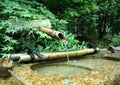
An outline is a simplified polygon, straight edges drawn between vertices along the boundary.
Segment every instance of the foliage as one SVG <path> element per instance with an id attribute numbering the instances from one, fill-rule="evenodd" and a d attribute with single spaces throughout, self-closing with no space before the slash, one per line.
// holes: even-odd
<path id="1" fill-rule="evenodd" d="M 111 41 L 110 45 L 115 46 L 120 46 L 120 36 L 116 36 L 118 35 L 114 36 L 111 40 Z"/>
<path id="2" fill-rule="evenodd" d="M 82 49 L 86 47 L 86 43 L 84 42 L 81 43 L 77 40 L 75 40 L 75 37 L 72 33 L 64 32 L 65 35 L 68 35 L 66 36 L 67 40 L 66 42 L 62 42 L 55 39 L 51 40 L 49 41 L 51 42 L 45 41 L 45 43 L 47 47 L 44 47 L 46 48 L 41 50 L 46 51 L 61 51 L 74 50 Z M 62 30 L 61 31 L 62 33 Z M 54 41 L 54 42 L 53 43 L 53 41 Z M 40 48 L 41 48 L 41 47 L 40 46 Z"/>
<path id="3" fill-rule="evenodd" d="M 92 38 L 93 40 L 95 36 L 98 36 L 98 39 L 102 40 L 103 39 L 105 35 L 109 34 L 110 35 L 119 35 L 120 31 L 120 1 L 118 0 L 60 0 L 56 2 L 55 0 L 42 0 L 42 2 L 44 2 L 49 9 L 50 10 L 55 14 L 59 17 L 57 18 L 62 18 L 68 21 L 68 27 L 69 25 L 68 31 L 69 29 L 72 33 L 76 33 L 78 36 L 89 37 L 94 37 Z M 92 36 L 87 36 L 90 35 Z"/>
<path id="4" fill-rule="evenodd" d="M 72 49 L 77 49 L 82 48 L 84 47 L 84 43 L 81 48 L 77 40 L 74 40 L 75 36 L 72 34 L 70 34 L 65 30 L 67 22 L 66 21 L 61 19 L 57 19 L 55 15 L 52 13 L 44 6 L 40 3 L 34 0 L 33 1 L 21 0 L 16 0 L 12 1 L 8 0 L 1 0 L 0 3 L 0 40 L 1 38 L 0 45 L 0 51 L 4 57 L 6 53 L 16 53 L 23 52 L 25 51 L 24 47 L 25 49 L 24 45 L 26 45 L 32 48 L 35 48 L 40 51 L 60 51 L 63 49 L 63 45 L 62 42 L 61 42 L 56 39 L 52 38 L 46 34 L 36 29 L 32 28 L 30 28 L 30 25 L 25 22 L 28 22 L 34 20 L 43 20 L 48 19 L 51 21 L 52 27 L 53 29 L 58 30 L 62 32 L 63 32 L 68 39 L 69 44 L 67 44 L 67 49 L 65 50 Z M 24 28 L 29 28 L 30 30 L 27 34 L 26 31 L 22 31 L 26 29 Z M 22 46 L 21 44 L 22 41 Z M 20 23 L 22 24 L 19 24 Z"/>

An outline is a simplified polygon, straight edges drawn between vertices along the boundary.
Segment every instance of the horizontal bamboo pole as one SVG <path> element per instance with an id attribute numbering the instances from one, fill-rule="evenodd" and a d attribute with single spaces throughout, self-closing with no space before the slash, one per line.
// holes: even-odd
<path id="1" fill-rule="evenodd" d="M 87 49 L 72 51 L 58 52 L 41 52 L 42 56 L 39 57 L 35 55 L 34 58 L 34 60 L 31 60 L 31 56 L 27 54 L 10 54 L 12 55 L 8 54 L 8 58 L 12 60 L 16 60 L 20 62 L 23 62 L 36 61 L 48 60 L 60 58 L 64 58 L 68 56 L 69 57 L 74 57 L 81 56 L 93 53 L 99 51 L 99 48 L 93 49 L 92 47 L 91 49 Z"/>

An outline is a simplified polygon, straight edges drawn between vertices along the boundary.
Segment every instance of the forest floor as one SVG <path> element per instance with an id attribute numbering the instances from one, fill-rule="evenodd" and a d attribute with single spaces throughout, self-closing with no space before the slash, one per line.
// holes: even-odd
<path id="1" fill-rule="evenodd" d="M 83 58 L 79 57 L 73 59 L 69 59 L 72 61 L 68 62 L 65 60 L 55 60 L 40 62 L 31 63 L 27 64 L 19 64 L 15 66 L 13 71 L 11 72 L 13 73 L 11 77 L 9 78 L 0 78 L 0 85 L 120 85 L 120 50 L 116 50 L 115 53 L 108 53 L 106 49 L 101 49 L 99 53 L 90 55 L 83 56 Z"/>

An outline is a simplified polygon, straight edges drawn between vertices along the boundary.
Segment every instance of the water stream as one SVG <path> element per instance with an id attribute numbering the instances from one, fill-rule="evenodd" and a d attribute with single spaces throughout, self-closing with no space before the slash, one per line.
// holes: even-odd
<path id="1" fill-rule="evenodd" d="M 64 51 L 67 51 L 67 46 L 68 42 L 66 40 L 64 43 L 63 41 Z M 70 62 L 70 59 L 67 53 L 67 62 Z"/>

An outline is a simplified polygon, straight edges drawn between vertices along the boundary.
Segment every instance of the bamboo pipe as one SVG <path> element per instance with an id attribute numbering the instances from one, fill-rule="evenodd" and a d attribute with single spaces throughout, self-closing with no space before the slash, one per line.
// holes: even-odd
<path id="1" fill-rule="evenodd" d="M 31 22 L 31 27 L 36 28 L 41 31 L 51 36 L 55 37 L 64 42 L 66 41 L 66 39 L 64 35 L 60 32 L 55 30 L 49 29 L 51 28 L 51 24 L 49 20 L 35 20 Z"/>
<path id="2" fill-rule="evenodd" d="M 24 26 L 25 24 L 25 28 L 23 30 L 19 30 L 16 34 L 15 32 L 15 36 L 19 37 L 24 31 L 26 34 L 32 29 L 29 28 L 34 28 L 39 30 L 53 37 L 55 37 L 64 42 L 66 41 L 66 39 L 64 35 L 62 35 L 64 34 L 58 31 L 54 30 L 51 29 L 51 26 L 52 28 L 50 21 L 48 20 L 34 20 L 29 22 L 25 22 L 17 21 L 19 22 L 11 21 L 11 23 L 15 25 L 12 26 L 18 26 L 23 25 Z M 13 36 L 13 34 L 8 34 L 9 36 Z"/>
<path id="3" fill-rule="evenodd" d="M 34 60 L 31 60 L 31 56 L 27 54 L 14 54 L 10 55 L 9 53 L 8 58 L 12 60 L 16 60 L 20 62 L 25 62 L 36 61 L 49 60 L 54 59 L 68 57 L 66 56 L 70 57 L 74 57 L 81 56 L 89 54 L 94 53 L 100 50 L 99 49 L 99 48 L 92 49 L 94 48 L 88 49 L 87 47 L 87 49 L 72 51 L 58 52 L 41 52 L 42 56 L 39 57 L 35 55 L 34 58 Z"/>
<path id="4" fill-rule="evenodd" d="M 61 32 L 50 29 L 44 27 L 40 27 L 39 30 L 51 36 L 55 37 L 64 42 L 66 41 L 66 38 L 65 37 Z"/>

